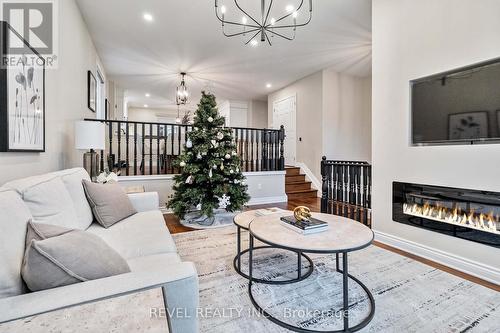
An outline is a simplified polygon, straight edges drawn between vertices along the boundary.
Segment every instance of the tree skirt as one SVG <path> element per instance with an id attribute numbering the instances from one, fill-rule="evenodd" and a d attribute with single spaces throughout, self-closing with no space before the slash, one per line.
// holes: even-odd
<path id="1" fill-rule="evenodd" d="M 220 228 L 229 226 L 233 225 L 233 220 L 236 215 L 241 212 L 228 212 L 224 209 L 219 209 L 214 212 L 214 216 L 212 218 L 208 218 L 206 215 L 202 215 L 199 211 L 189 212 L 191 213 L 186 214 L 185 218 L 180 221 L 182 225 L 195 229 L 205 229 Z"/>

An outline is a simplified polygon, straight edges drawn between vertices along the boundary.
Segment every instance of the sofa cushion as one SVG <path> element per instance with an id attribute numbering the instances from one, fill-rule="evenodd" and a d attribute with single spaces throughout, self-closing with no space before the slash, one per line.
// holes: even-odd
<path id="1" fill-rule="evenodd" d="M 28 207 L 32 215 L 35 222 L 40 223 L 56 225 L 71 228 L 78 228 L 79 226 L 77 215 L 70 195 L 63 182 L 58 176 L 51 174 L 22 179 L 7 183 L 5 186 L 16 190 L 21 196 L 23 200 Z"/>
<path id="2" fill-rule="evenodd" d="M 163 253 L 173 253 L 177 252 L 175 244 L 165 224 L 164 218 L 160 211 L 149 211 L 145 212 L 140 212 L 121 221 L 106 229 L 96 223 L 92 224 L 87 231 L 96 234 L 117 251 L 121 255 L 128 260 L 129 259 L 144 256 Z"/>
<path id="3" fill-rule="evenodd" d="M 69 193 L 73 203 L 78 220 L 78 224 L 77 228 L 83 230 L 87 229 L 93 221 L 93 216 L 92 211 L 85 194 L 82 182 L 84 180 L 90 180 L 88 173 L 82 168 L 77 168 L 61 171 L 61 178 L 65 186 Z"/>
<path id="4" fill-rule="evenodd" d="M 93 183 L 83 179 L 83 186 L 94 215 L 98 223 L 107 228 L 120 221 L 136 213 L 137 213 L 126 193 L 122 187 L 116 183 L 109 183 L 103 184 Z"/>
<path id="5" fill-rule="evenodd" d="M 28 208 L 24 203 L 17 192 L 10 190 L 0 189 L 0 298 L 15 296 L 25 292 L 23 282 L 21 276 L 21 268 L 23 260 L 25 247 L 26 227 L 27 223 L 32 217 Z"/>
<path id="6" fill-rule="evenodd" d="M 130 272 L 130 268 L 125 260 L 99 237 L 93 234 L 84 231 L 68 229 L 51 225 L 28 223 L 28 235 L 33 236 L 26 251 L 22 268 L 22 277 L 31 291 L 38 291 L 111 276 Z"/>
<path id="7" fill-rule="evenodd" d="M 150 256 L 140 257 L 134 258 L 127 260 L 127 262 L 132 272 L 149 271 L 154 271 L 159 265 L 168 266 L 178 263 L 181 263 L 181 259 L 177 253 L 162 253 L 164 254 L 148 255 Z"/>
<path id="8" fill-rule="evenodd" d="M 34 223 L 31 219 L 28 223 L 26 237 L 25 246 L 26 250 L 31 244 L 31 241 L 34 240 L 40 241 L 45 239 L 54 237 L 59 236 L 72 231 L 76 229 L 70 229 L 63 227 L 52 225 Z"/>

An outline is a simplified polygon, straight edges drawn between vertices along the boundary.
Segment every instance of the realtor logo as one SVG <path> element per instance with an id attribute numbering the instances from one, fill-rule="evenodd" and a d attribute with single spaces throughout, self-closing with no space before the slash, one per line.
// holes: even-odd
<path id="1" fill-rule="evenodd" d="M 30 46 L 38 52 L 46 61 L 46 66 L 54 68 L 54 63 L 57 58 L 57 35 L 58 29 L 57 20 L 58 16 L 57 5 L 57 0 L 0 0 L 1 6 L 1 16 L 3 21 L 7 22 L 10 26 L 10 31 L 8 39 L 8 53 L 10 56 L 30 53 Z"/>

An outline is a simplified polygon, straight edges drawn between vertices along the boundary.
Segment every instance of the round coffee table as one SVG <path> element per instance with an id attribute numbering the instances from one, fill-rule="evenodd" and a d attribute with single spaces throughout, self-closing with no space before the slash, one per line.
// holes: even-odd
<path id="1" fill-rule="evenodd" d="M 367 287 L 359 280 L 348 273 L 348 253 L 368 247 L 372 243 L 374 236 L 372 230 L 360 223 L 343 217 L 328 214 L 312 213 L 313 217 L 328 223 L 329 227 L 326 231 L 307 235 L 303 235 L 282 225 L 279 217 L 293 215 L 292 211 L 287 214 L 273 215 L 257 217 L 249 224 L 250 240 L 249 251 L 249 278 L 248 291 L 252 304 L 271 321 L 285 328 L 298 332 L 354 332 L 364 327 L 372 320 L 375 309 L 375 304 L 373 296 Z M 280 320 L 266 312 L 256 301 L 252 293 L 252 283 L 259 283 L 253 277 L 253 255 L 255 239 L 275 248 L 290 250 L 299 253 L 336 254 L 336 271 L 342 274 L 343 278 L 343 330 L 327 331 L 316 331 L 293 326 Z M 366 293 L 370 302 L 370 312 L 359 324 L 349 327 L 348 280 L 349 278 L 359 285 Z M 339 266 L 339 254 L 342 254 L 342 270 Z"/>
<path id="2" fill-rule="evenodd" d="M 249 279 L 249 275 L 241 271 L 241 256 L 250 251 L 249 249 L 241 250 L 241 233 L 242 229 L 248 231 L 249 225 L 254 219 L 259 217 L 259 210 L 251 210 L 239 214 L 234 217 L 233 221 L 237 228 L 237 253 L 233 261 L 233 266 L 236 272 L 244 278 Z M 301 281 L 305 279 L 311 275 L 313 271 L 313 261 L 306 255 L 297 251 L 292 251 L 297 253 L 297 274 L 297 278 L 288 280 L 283 280 L 275 281 L 256 278 L 253 278 L 253 281 L 258 283 L 273 284 L 286 284 Z M 276 212 L 265 216 L 273 216 L 278 219 L 283 216 L 293 215 L 293 212 L 284 210 L 277 210 Z M 306 259 L 309 263 L 309 267 L 306 273 L 302 275 L 302 257 Z M 264 249 L 268 249 L 274 247 L 269 245 L 262 246 L 253 247 L 253 250 Z"/>

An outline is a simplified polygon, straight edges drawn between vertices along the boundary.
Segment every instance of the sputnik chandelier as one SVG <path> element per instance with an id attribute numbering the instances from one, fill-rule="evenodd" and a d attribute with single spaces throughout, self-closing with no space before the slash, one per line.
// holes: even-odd
<path id="1" fill-rule="evenodd" d="M 271 40 L 274 36 L 278 36 L 287 40 L 294 40 L 297 27 L 301 27 L 307 25 L 311 21 L 312 15 L 312 0 L 308 0 L 309 4 L 309 9 L 308 18 L 301 21 L 300 18 L 304 8 L 304 0 L 301 0 L 297 7 L 291 4 L 289 4 L 282 8 L 277 8 L 276 2 L 282 3 L 282 0 L 261 0 L 260 12 L 261 16 L 256 18 L 250 15 L 248 9 L 244 9 L 241 4 L 241 0 L 234 0 L 234 4 L 242 18 L 234 19 L 227 19 L 228 15 L 228 8 L 219 0 L 215 0 L 215 15 L 222 24 L 222 31 L 225 37 L 229 37 L 242 36 L 246 37 L 245 44 L 249 44 L 256 47 L 260 36 L 260 42 L 266 42 L 272 46 Z M 234 31 L 230 32 L 226 32 L 226 26 L 230 26 Z M 281 16 L 276 18 L 272 13 L 279 13 L 282 10 Z M 229 3 L 232 0 L 224 0 Z M 234 14 L 235 18 L 240 15 Z"/>

